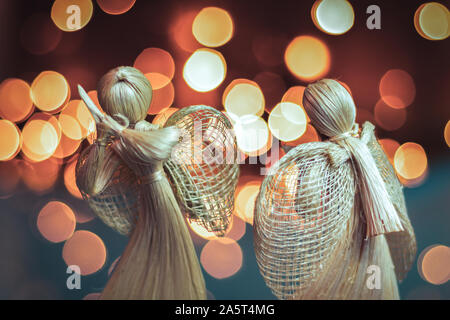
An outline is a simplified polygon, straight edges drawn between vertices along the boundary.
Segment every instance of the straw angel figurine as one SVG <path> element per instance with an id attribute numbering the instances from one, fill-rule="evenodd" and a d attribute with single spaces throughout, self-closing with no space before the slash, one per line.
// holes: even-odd
<path id="1" fill-rule="evenodd" d="M 360 132 L 355 120 L 356 109 L 351 94 L 338 82 L 327 78 L 307 86 L 304 93 L 303 104 L 313 125 L 328 140 L 303 144 L 291 150 L 274 166 L 264 180 L 256 202 L 254 219 L 255 233 L 254 241 L 258 265 L 266 283 L 279 299 L 399 299 L 397 281 L 403 279 L 413 263 L 416 252 L 416 243 L 413 229 L 407 214 L 402 188 L 389 161 L 375 138 L 373 125 L 367 121 Z"/>
<path id="2" fill-rule="evenodd" d="M 152 95 L 151 85 L 146 77 L 137 69 L 130 67 L 118 67 L 104 75 L 98 85 L 99 102 L 103 110 L 99 109 L 79 85 L 80 95 L 90 110 L 97 124 L 97 139 L 81 155 L 77 164 L 77 184 L 84 198 L 99 217 L 108 225 L 123 234 L 130 236 L 128 244 L 119 261 L 101 296 L 104 299 L 206 299 L 206 289 L 198 260 L 180 206 L 184 202 L 183 211 L 191 209 L 190 205 L 197 204 L 195 213 L 205 208 L 198 205 L 200 188 L 190 194 L 198 201 L 185 202 L 180 196 L 180 190 L 185 190 L 186 186 L 175 185 L 193 178 L 193 173 L 186 170 L 185 164 L 177 167 L 172 155 L 179 146 L 179 142 L 184 139 L 181 131 L 177 124 L 163 128 L 149 123 L 145 120 Z M 229 171 L 230 186 L 209 199 L 222 203 L 234 193 L 233 179 L 238 167 L 232 167 Z M 221 214 L 222 228 L 226 228 L 232 207 L 222 207 L 222 211 L 215 210 L 217 215 Z M 172 163 L 172 174 L 177 174 L 176 179 L 164 172 L 164 164 Z M 208 216 L 197 217 L 207 222 Z M 217 227 L 218 223 L 212 224 Z"/>

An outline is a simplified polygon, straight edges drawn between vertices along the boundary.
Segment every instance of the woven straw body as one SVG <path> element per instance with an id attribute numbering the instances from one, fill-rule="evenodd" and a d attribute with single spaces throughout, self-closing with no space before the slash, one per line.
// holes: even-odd
<path id="1" fill-rule="evenodd" d="M 395 299 L 399 298 L 394 266 L 385 236 L 381 235 L 365 239 L 366 225 L 350 156 L 346 150 L 333 142 L 318 142 L 300 145 L 289 152 L 272 168 L 270 173 L 264 180 L 256 202 L 254 219 L 255 235 L 255 251 L 258 265 L 266 283 L 279 299 Z M 415 245 L 412 229 L 405 228 L 407 236 L 403 235 L 402 242 L 399 247 L 392 248 L 394 260 L 403 275 L 410 268 L 414 251 L 410 251 Z M 396 192 L 392 199 L 398 202 L 395 208 L 402 208 L 402 221 L 409 222 L 404 205 L 404 200 L 389 162 L 379 163 L 390 175 L 384 175 L 388 184 L 392 184 Z M 381 155 L 382 151 L 377 142 L 373 133 L 373 126 L 366 122 L 360 139 L 370 144 L 371 152 Z M 375 268 L 380 282 L 370 283 L 370 276 Z"/>
<path id="2" fill-rule="evenodd" d="M 239 175 L 239 165 L 237 159 L 237 150 L 236 141 L 232 131 L 232 126 L 228 119 L 219 111 L 210 107 L 200 105 L 181 109 L 172 115 L 164 126 L 176 126 L 182 130 L 183 139 L 173 151 L 172 156 L 164 165 L 165 170 L 171 182 L 181 206 L 182 210 L 186 213 L 189 220 L 197 222 L 207 230 L 214 233 L 218 236 L 223 236 L 229 226 L 234 206 L 234 194 Z"/>
<path id="3" fill-rule="evenodd" d="M 110 177 L 109 182 L 105 185 L 104 189 L 94 195 L 86 190 L 82 187 L 83 183 L 78 181 L 79 190 L 85 200 L 96 215 L 107 225 L 123 235 L 128 235 L 133 227 L 138 210 L 138 202 L 139 187 L 138 180 L 135 174 L 122 161 L 116 160 L 119 164 L 114 170 L 109 173 Z M 86 159 L 89 155 L 93 146 L 90 146 L 83 151 L 79 157 L 76 169 L 78 180 L 81 175 L 79 173 L 86 164 Z M 109 152 L 111 157 L 117 157 L 108 145 L 106 152 Z"/>

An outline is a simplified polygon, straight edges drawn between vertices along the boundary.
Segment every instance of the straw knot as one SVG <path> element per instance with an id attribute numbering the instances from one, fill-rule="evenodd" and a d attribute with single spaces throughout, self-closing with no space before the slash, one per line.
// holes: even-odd
<path id="1" fill-rule="evenodd" d="M 146 185 L 154 183 L 160 181 L 164 176 L 164 172 L 161 170 L 159 170 L 148 174 L 141 177 L 140 176 L 140 180 L 141 184 L 146 184 Z"/>
<path id="2" fill-rule="evenodd" d="M 359 135 L 359 125 L 356 123 L 354 123 L 351 130 L 348 131 L 337 135 L 330 138 L 329 140 L 333 142 L 335 142 L 346 139 L 349 137 L 358 137 Z"/>

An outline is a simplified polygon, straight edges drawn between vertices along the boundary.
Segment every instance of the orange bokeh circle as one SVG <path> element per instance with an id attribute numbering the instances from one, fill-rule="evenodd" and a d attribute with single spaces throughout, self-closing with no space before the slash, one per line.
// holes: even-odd
<path id="1" fill-rule="evenodd" d="M 7 161 L 13 159 L 19 152 L 22 146 L 22 135 L 19 128 L 11 121 L 7 120 L 0 119 L 0 161 Z"/>
<path id="2" fill-rule="evenodd" d="M 148 48 L 142 51 L 135 60 L 134 64 L 133 66 L 138 69 L 145 74 L 157 74 L 156 76 L 153 76 L 153 81 L 152 86 L 153 90 L 161 88 L 165 86 L 173 79 L 175 71 L 175 63 L 170 53 L 162 49 L 151 47 L 153 48 Z M 159 74 L 166 77 L 157 77 L 158 73 Z"/>
<path id="3" fill-rule="evenodd" d="M 33 102 L 31 98 L 30 87 L 28 83 L 20 79 L 13 78 L 4 80 L 0 85 L 0 116 L 5 119 L 16 123 L 24 121 L 31 115 L 34 110 Z"/>
<path id="4" fill-rule="evenodd" d="M 408 106 L 413 102 L 415 98 L 416 90 L 413 78 L 406 71 L 398 69 L 393 69 L 386 72 L 383 76 L 380 81 L 379 88 L 380 95 L 384 102 L 388 105 L 393 108 L 398 109 L 404 108 Z"/>
<path id="5" fill-rule="evenodd" d="M 31 97 L 36 107 L 45 112 L 56 113 L 62 109 L 69 100 L 70 96 L 70 90 L 69 85 L 64 76 L 57 72 L 53 71 L 43 71 L 34 80 L 31 85 Z"/>
<path id="6" fill-rule="evenodd" d="M 394 157 L 394 163 L 397 173 L 401 175 L 404 179 L 414 179 L 420 177 L 424 173 L 427 168 L 428 162 L 426 153 L 422 146 L 416 143 L 408 142 L 401 145 L 396 151 Z"/>
<path id="7" fill-rule="evenodd" d="M 239 244 L 233 239 L 227 237 L 216 240 L 211 240 L 204 246 L 200 255 L 200 260 L 203 267 L 208 274 L 217 279 L 222 279 L 230 277 L 239 271 L 242 266 L 243 254 Z"/>
<path id="8" fill-rule="evenodd" d="M 64 245 L 62 254 L 64 260 L 68 266 L 74 265 L 79 267 L 81 275 L 89 275 L 95 273 L 103 267 L 106 261 L 106 248 L 102 240 L 98 235 L 86 230 L 77 230 L 70 239 L 68 239 Z"/>
<path id="9" fill-rule="evenodd" d="M 125 13 L 131 9 L 134 5 L 136 1 L 137 0 L 97 0 L 97 3 L 102 10 L 106 13 L 113 15 L 119 15 Z"/>
<path id="10" fill-rule="evenodd" d="M 71 208 L 62 202 L 56 201 L 50 201 L 39 212 L 37 220 L 37 227 L 43 237 L 50 241 L 55 243 L 64 241 L 71 237 L 75 229 L 76 223 L 75 216 Z"/>
<path id="11" fill-rule="evenodd" d="M 93 11 L 93 5 L 91 0 L 55 0 L 52 6 L 51 11 L 51 17 L 54 23 L 57 27 L 63 31 L 70 32 L 77 31 L 81 29 L 86 26 L 92 17 Z"/>
<path id="12" fill-rule="evenodd" d="M 406 109 L 397 109 L 393 108 L 388 105 L 381 99 L 380 99 L 375 106 L 374 111 L 374 116 L 376 121 L 378 125 L 384 129 L 389 131 L 393 131 L 398 129 L 403 126 L 406 121 Z"/>
<path id="13" fill-rule="evenodd" d="M 197 41 L 203 45 L 209 47 L 218 47 L 223 45 L 231 39 L 234 29 L 233 20 L 227 11 L 223 9 L 215 7 L 208 7 L 202 9 L 196 16 L 192 25 L 192 32 Z"/>
<path id="14" fill-rule="evenodd" d="M 329 71 L 330 65 L 330 53 L 328 47 L 320 40 L 311 36 L 298 36 L 290 42 L 286 49 L 284 57 L 286 65 L 292 74 L 301 80 L 306 81 L 312 81 L 321 78 Z"/>

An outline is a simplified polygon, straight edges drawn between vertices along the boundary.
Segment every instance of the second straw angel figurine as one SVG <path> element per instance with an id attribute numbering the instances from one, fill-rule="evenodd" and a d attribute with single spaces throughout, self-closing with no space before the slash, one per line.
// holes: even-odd
<path id="1" fill-rule="evenodd" d="M 327 141 L 302 144 L 291 150 L 273 167 L 263 183 L 256 202 L 254 219 L 255 235 L 254 239 L 257 262 L 266 283 L 279 299 L 399 299 L 397 282 L 405 277 L 413 262 L 416 252 L 416 243 L 413 229 L 407 214 L 402 188 L 389 161 L 375 138 L 373 125 L 366 121 L 360 133 L 355 122 L 356 109 L 351 95 L 339 82 L 329 79 L 323 79 L 307 86 L 304 93 L 303 104 L 312 124 L 325 137 Z"/>

